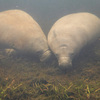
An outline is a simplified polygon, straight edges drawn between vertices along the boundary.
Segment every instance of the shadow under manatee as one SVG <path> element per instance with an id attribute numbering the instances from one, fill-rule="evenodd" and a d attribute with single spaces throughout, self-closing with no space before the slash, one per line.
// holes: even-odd
<path id="1" fill-rule="evenodd" d="M 75 70 L 79 70 L 78 71 L 86 67 L 87 67 L 87 63 L 94 63 L 95 65 L 96 61 L 100 61 L 100 56 L 96 55 L 95 52 L 95 46 L 98 50 L 100 48 L 96 47 L 100 44 L 100 40 L 98 40 L 93 43 L 84 47 L 77 56 L 75 56 L 72 62 L 72 66 L 65 68 L 59 66 L 58 63 L 57 59 L 53 53 L 51 51 L 51 56 L 44 62 L 40 62 L 39 58 L 36 54 L 28 53 L 24 53 L 22 52 L 18 53 L 20 52 L 13 54 L 15 55 L 11 55 L 11 58 L 16 61 L 22 63 L 26 62 L 25 61 L 31 64 L 31 65 L 36 64 L 36 67 L 41 68 L 39 67 L 44 68 L 45 68 L 46 72 L 47 71 L 46 73 L 50 75 L 59 75 L 71 73 Z"/>
<path id="2" fill-rule="evenodd" d="M 27 60 L 29 62 L 34 62 L 39 63 L 40 61 L 39 56 L 38 58 L 37 54 L 35 54 L 27 52 L 15 52 L 10 55 L 7 55 L 13 59 L 17 59 L 15 60 L 20 59 L 22 60 L 20 61 L 24 60 L 22 61 Z"/>
<path id="3" fill-rule="evenodd" d="M 84 68 L 87 63 L 92 63 L 96 64 L 98 60 L 99 62 L 100 60 L 100 56 L 98 55 L 96 55 L 97 48 L 98 49 L 100 49 L 99 47 L 100 43 L 100 41 L 98 38 L 96 41 L 90 44 L 89 44 L 83 48 L 82 49 L 77 56 L 75 56 L 72 63 L 73 63 L 73 68 L 82 67 L 84 66 Z"/>

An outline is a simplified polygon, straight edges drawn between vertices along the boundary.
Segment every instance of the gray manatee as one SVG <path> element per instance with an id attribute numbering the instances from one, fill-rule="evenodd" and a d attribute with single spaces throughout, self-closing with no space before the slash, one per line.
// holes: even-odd
<path id="1" fill-rule="evenodd" d="M 8 49 L 10 48 L 15 50 L 15 51 L 28 53 L 37 54 L 40 58 L 41 61 L 46 60 L 50 55 L 50 50 L 49 50 L 46 37 L 43 32 L 40 26 L 39 25 L 30 15 L 23 11 L 19 10 L 10 10 L 6 11 L 0 12 L 0 48 L 6 48 L 4 49 L 8 48 Z"/>
<path id="2" fill-rule="evenodd" d="M 100 19 L 94 15 L 90 13 L 84 12 L 82 13 L 78 13 L 70 14 L 59 19 L 52 27 L 48 34 L 48 43 L 51 49 L 57 58 L 58 60 L 59 66 L 61 66 L 61 68 L 66 68 L 72 65 L 72 61 L 82 48 L 88 44 L 89 44 L 96 40 L 100 35 Z"/>

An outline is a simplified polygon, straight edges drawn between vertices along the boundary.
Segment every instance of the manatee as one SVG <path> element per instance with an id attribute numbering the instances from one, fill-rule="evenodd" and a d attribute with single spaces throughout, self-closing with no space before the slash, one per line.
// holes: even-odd
<path id="1" fill-rule="evenodd" d="M 50 55 L 50 50 L 49 50 L 46 37 L 43 32 L 40 26 L 39 25 L 30 15 L 23 11 L 15 9 L 16 10 L 9 10 L 1 12 L 0 13 L 0 48 L 7 49 L 9 50 L 10 49 L 8 48 L 13 49 L 17 52 L 28 53 L 35 55 L 36 54 L 40 59 L 42 61 L 46 60 Z"/>
<path id="2" fill-rule="evenodd" d="M 50 48 L 53 52 L 57 59 L 60 67 L 63 68 L 71 68 L 68 66 L 72 66 L 73 57 L 74 59 L 79 53 L 82 49 L 84 47 L 87 45 L 91 44 L 94 41 L 100 36 L 100 19 L 96 16 L 93 14 L 86 12 L 81 12 L 79 13 L 75 13 L 67 15 L 61 18 L 57 21 L 55 23 L 50 30 L 48 34 L 48 43 Z"/>

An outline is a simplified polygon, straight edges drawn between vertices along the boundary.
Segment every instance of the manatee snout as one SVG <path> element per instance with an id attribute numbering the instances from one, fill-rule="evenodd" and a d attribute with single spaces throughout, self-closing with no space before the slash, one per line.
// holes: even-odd
<path id="1" fill-rule="evenodd" d="M 68 68 L 72 66 L 72 62 L 70 58 L 68 57 L 60 57 L 58 60 L 59 66 L 62 68 Z"/>

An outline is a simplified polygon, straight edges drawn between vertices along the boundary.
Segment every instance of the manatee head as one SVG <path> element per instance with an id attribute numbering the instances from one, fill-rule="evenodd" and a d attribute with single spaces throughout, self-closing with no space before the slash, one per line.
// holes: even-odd
<path id="1" fill-rule="evenodd" d="M 45 50 L 47 51 L 42 52 L 40 56 L 40 61 L 43 62 L 49 59 L 51 55 L 51 51 L 49 50 Z"/>
<path id="2" fill-rule="evenodd" d="M 65 44 L 62 45 L 61 46 L 60 44 L 59 49 L 58 48 L 55 56 L 57 57 L 59 66 L 62 68 L 67 68 L 72 66 L 72 59 L 74 55 L 72 47 L 71 49 L 70 46 L 68 46 Z"/>
<path id="3" fill-rule="evenodd" d="M 72 59 L 71 61 L 70 57 L 60 57 L 58 60 L 59 66 L 63 68 L 67 68 L 72 66 Z"/>

